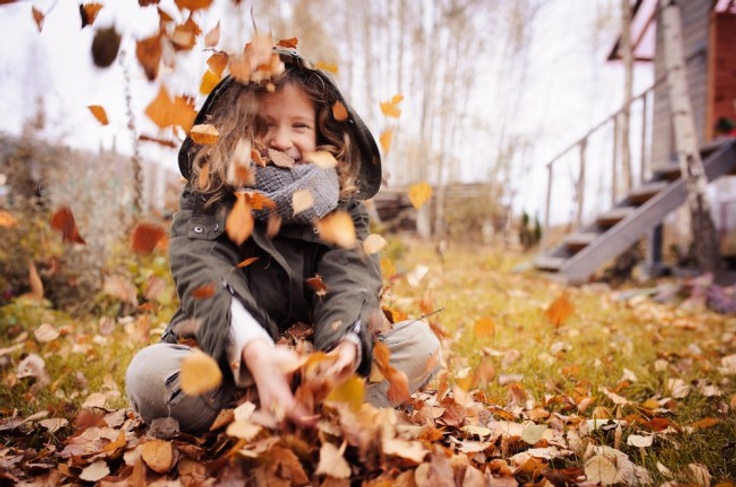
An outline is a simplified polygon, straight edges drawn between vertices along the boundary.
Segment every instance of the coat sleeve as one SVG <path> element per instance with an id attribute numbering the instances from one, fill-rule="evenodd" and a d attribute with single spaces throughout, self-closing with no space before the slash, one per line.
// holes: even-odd
<path id="1" fill-rule="evenodd" d="M 369 231 L 369 221 L 367 209 L 362 202 L 354 202 L 347 206 L 355 227 L 358 244 L 352 248 L 342 248 L 331 246 L 320 258 L 316 270 L 321 276 L 328 290 L 326 295 L 313 297 L 315 331 L 314 342 L 317 350 L 330 350 L 349 332 L 356 331 L 361 340 L 362 361 L 358 369 L 359 373 L 366 375 L 370 372 L 373 338 L 368 326 L 374 313 L 380 311 L 379 295 L 382 284 L 380 262 L 377 255 L 367 255 L 363 249 L 362 242 L 367 238 Z"/>
<path id="2" fill-rule="evenodd" d="M 256 304 L 241 274 L 232 272 L 239 259 L 238 249 L 223 236 L 224 220 L 209 214 L 198 214 L 190 210 L 181 210 L 174 216 L 169 247 L 171 270 L 180 303 L 179 317 L 194 323 L 195 337 L 201 349 L 213 357 L 224 370 L 230 370 L 229 353 L 231 346 L 232 299 L 238 299 L 258 323 L 274 338 L 275 333 L 268 317 Z M 178 323 L 172 323 L 175 334 Z"/>

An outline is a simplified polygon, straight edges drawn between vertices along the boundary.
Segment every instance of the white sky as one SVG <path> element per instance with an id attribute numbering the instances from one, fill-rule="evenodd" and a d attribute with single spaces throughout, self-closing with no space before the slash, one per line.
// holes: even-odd
<path id="1" fill-rule="evenodd" d="M 44 137 L 74 146 L 94 150 L 115 146 L 119 152 L 130 153 L 132 136 L 128 130 L 122 69 L 118 60 L 108 69 L 95 68 L 89 52 L 94 30 L 89 26 L 82 30 L 77 0 L 38 0 L 0 6 L 0 29 L 5 40 L 0 45 L 0 132 L 20 134 L 24 120 L 33 116 L 37 94 L 43 94 L 48 116 Z M 601 39 L 600 53 L 592 53 L 590 33 L 596 9 L 619 3 L 613 0 L 555 0 L 548 2 L 537 17 L 529 67 L 529 85 L 522 98 L 521 113 L 516 122 L 535 132 L 535 146 L 529 157 L 530 170 L 518 187 L 517 206 L 542 216 L 546 183 L 544 163 L 620 105 L 624 88 L 620 66 L 605 63 L 605 54 L 615 39 Z M 137 132 L 155 136 L 158 130 L 143 114 L 144 108 L 156 94 L 157 85 L 146 80 L 135 58 L 133 40 L 156 33 L 158 18 L 155 7 L 139 8 L 136 0 L 96 0 L 104 5 L 94 26 L 114 26 L 125 34 L 122 48 L 127 51 L 126 63 L 131 74 Z M 174 93 L 195 93 L 205 65 L 206 53 L 195 52 L 178 58 L 176 74 L 162 72 L 161 79 Z M 175 151 L 144 143 L 145 156 L 176 171 Z M 102 127 L 86 108 L 94 103 L 106 109 L 111 124 Z M 635 78 L 635 94 L 651 82 L 650 67 L 640 67 Z M 199 26 L 206 32 L 218 21 L 218 8 L 214 7 L 206 18 L 198 17 Z M 52 7 L 39 34 L 31 14 L 32 4 L 45 13 Z M 162 0 L 161 5 L 169 14 L 178 14 L 172 0 Z M 477 171 L 470 165 L 462 168 L 463 177 L 471 180 Z M 226 0 L 217 0 L 216 5 L 223 5 Z"/>

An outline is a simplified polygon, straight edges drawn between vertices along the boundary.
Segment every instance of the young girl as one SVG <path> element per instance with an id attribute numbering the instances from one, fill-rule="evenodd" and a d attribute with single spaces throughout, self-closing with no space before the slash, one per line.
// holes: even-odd
<path id="1" fill-rule="evenodd" d="M 309 411 L 294 398 L 289 375 L 282 366 L 293 361 L 295 350 L 275 342 L 296 322 L 310 324 L 314 349 L 330 353 L 334 358 L 330 371 L 338 382 L 356 373 L 367 376 L 371 369 L 373 340 L 380 340 L 391 350 L 390 365 L 407 375 L 410 393 L 428 382 L 440 367 L 440 344 L 425 322 L 404 321 L 379 334 L 381 277 L 378 256 L 366 254 L 361 243 L 368 235 L 368 215 L 363 201 L 375 195 L 381 183 L 380 155 L 374 139 L 361 119 L 350 109 L 328 74 L 310 67 L 307 62 L 291 51 L 276 51 L 285 67 L 272 81 L 243 83 L 227 76 L 210 94 L 198 114 L 194 124 L 213 124 L 220 136 L 214 145 L 200 145 L 187 137 L 179 153 L 179 168 L 188 181 L 171 227 L 170 263 L 181 305 L 160 341 L 143 349 L 133 359 L 126 373 L 126 390 L 132 404 L 146 422 L 169 416 L 178 420 L 181 431 L 193 433 L 207 431 L 221 409 L 237 402 L 243 391 L 255 386 L 262 411 L 283 411 L 290 420 L 301 425 L 310 424 Z M 274 212 L 266 208 L 253 211 L 255 222 L 248 238 L 238 245 L 225 230 L 236 200 L 232 169 L 242 141 L 258 150 L 268 165 L 252 165 L 255 175 L 249 189 L 258 191 L 276 204 Z M 187 396 L 181 390 L 178 379 L 182 360 L 190 354 L 192 341 L 218 362 L 224 378 L 220 387 L 205 396 Z M 358 242 L 347 249 L 324 240 L 314 223 L 337 210 L 350 214 Z M 367 385 L 366 400 L 379 407 L 393 406 L 387 396 L 389 384 L 385 381 Z M 326 169 L 307 161 L 316 150 L 329 151 L 338 162 L 337 167 Z M 310 192 L 311 206 L 296 213 L 293 204 L 295 192 Z M 328 292 L 314 291 L 306 282 L 319 276 Z M 282 221 L 275 235 L 274 221 Z M 202 289 L 214 290 L 202 296 Z"/>

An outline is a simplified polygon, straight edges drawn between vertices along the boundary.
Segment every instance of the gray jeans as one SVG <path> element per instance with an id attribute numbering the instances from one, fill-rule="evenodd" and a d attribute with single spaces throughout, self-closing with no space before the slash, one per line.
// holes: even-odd
<path id="1" fill-rule="evenodd" d="M 221 410 L 236 398 L 237 392 L 233 387 L 221 387 L 203 396 L 188 396 L 182 392 L 179 383 L 180 362 L 192 351 L 188 346 L 162 342 L 145 347 L 135 355 L 126 372 L 126 392 L 133 407 L 149 425 L 156 418 L 172 417 L 178 420 L 181 432 L 198 433 L 207 431 Z M 429 381 L 438 372 L 441 362 L 440 343 L 426 323 L 419 321 L 405 321 L 395 324 L 390 331 L 378 337 L 391 351 L 390 362 L 393 367 L 407 375 L 410 393 L 415 392 Z M 391 404 L 387 396 L 389 385 L 387 381 L 366 384 L 366 401 L 378 407 L 397 406 Z"/>

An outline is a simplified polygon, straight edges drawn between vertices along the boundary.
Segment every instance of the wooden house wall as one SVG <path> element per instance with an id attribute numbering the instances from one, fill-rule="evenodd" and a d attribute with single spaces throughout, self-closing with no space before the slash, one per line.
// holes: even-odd
<path id="1" fill-rule="evenodd" d="M 706 141 L 707 133 L 706 127 L 708 86 L 707 76 L 708 72 L 708 58 L 707 51 L 709 36 L 709 14 L 712 0 L 688 0 L 678 2 L 681 12 L 684 54 L 687 60 L 687 76 L 695 125 L 699 143 L 702 144 Z M 655 89 L 654 99 L 651 159 L 653 169 L 674 160 L 674 145 L 666 81 Z M 662 29 L 658 27 L 656 35 L 655 79 L 659 79 L 665 72 L 662 39 Z M 661 13 L 659 11 L 657 24 L 661 26 Z"/>
<path id="2" fill-rule="evenodd" d="M 719 118 L 723 117 L 736 120 L 736 14 L 723 12 L 713 14 L 713 21 L 711 25 L 710 49 L 710 83 L 708 97 L 709 101 L 708 105 L 709 109 L 707 116 L 708 123 L 706 128 L 708 140 L 714 135 L 713 129 Z"/>

